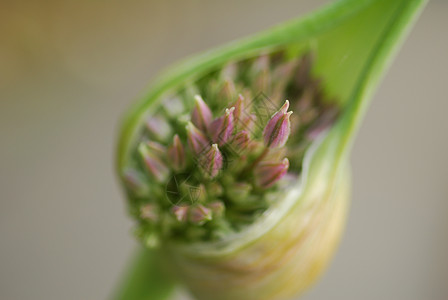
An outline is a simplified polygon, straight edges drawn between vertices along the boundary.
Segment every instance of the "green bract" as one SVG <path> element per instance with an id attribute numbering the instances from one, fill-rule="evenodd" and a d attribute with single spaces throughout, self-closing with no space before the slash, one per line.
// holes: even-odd
<path id="1" fill-rule="evenodd" d="M 331 99 L 338 108 L 339 116 L 329 130 L 312 141 L 300 159 L 291 160 L 291 166 L 301 172 L 286 187 L 274 189 L 276 201 L 272 201 L 245 226 L 213 239 L 202 238 L 175 239 L 170 224 L 153 231 L 151 227 L 140 226 L 140 234 L 148 245 L 158 244 L 159 249 L 143 251 L 130 271 L 129 276 L 115 299 L 166 299 L 178 279 L 199 299 L 288 299 L 301 292 L 315 280 L 327 264 L 337 244 L 343 228 L 350 191 L 348 156 L 355 135 L 377 82 L 424 4 L 425 0 L 346 0 L 337 2 L 307 17 L 292 21 L 267 31 L 189 59 L 160 76 L 152 85 L 147 95 L 130 110 L 123 123 L 117 157 L 117 167 L 120 178 L 125 179 L 127 170 L 136 168 L 138 154 L 146 159 L 154 182 L 164 182 L 168 170 L 151 153 L 146 143 L 142 144 L 142 129 L 149 115 L 156 115 L 168 94 L 199 84 L 212 73 L 221 71 L 229 64 L 280 52 L 299 59 L 310 53 L 313 57 L 312 76 L 321 80 L 321 86 L 326 99 Z M 203 169 L 209 170 L 209 178 L 219 178 L 219 170 L 224 169 L 222 155 L 225 145 L 219 141 L 213 141 L 213 145 L 209 148 Z M 156 218 L 158 209 L 138 204 L 138 197 L 144 198 L 151 193 L 144 187 L 127 194 L 130 200 L 130 210 L 138 219 L 140 214 L 149 220 Z M 182 143 L 188 138 L 178 131 L 171 148 L 173 168 L 176 172 L 184 167 Z M 192 222 L 199 226 L 212 220 L 215 202 L 207 202 L 196 208 Z M 266 125 L 268 134 L 280 130 L 289 133 L 289 117 L 285 110 L 279 122 Z M 193 117 L 199 130 L 206 128 L 210 118 L 208 110 L 203 108 L 200 112 L 196 111 Z M 285 145 L 284 135 L 264 137 L 267 145 Z M 185 219 L 184 207 L 179 206 L 172 212 L 179 222 Z M 232 114 L 235 109 L 228 107 L 222 120 Z M 180 98 L 186 106 L 188 97 Z M 196 100 L 198 107 L 204 104 L 200 100 Z M 198 141 L 202 142 L 202 135 L 198 133 Z M 190 123 L 188 132 L 195 130 Z M 227 126 L 217 124 L 224 130 Z"/>

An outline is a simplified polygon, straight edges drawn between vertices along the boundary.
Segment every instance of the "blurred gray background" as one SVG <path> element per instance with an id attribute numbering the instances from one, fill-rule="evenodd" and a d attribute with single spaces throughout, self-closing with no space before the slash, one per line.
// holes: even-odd
<path id="1" fill-rule="evenodd" d="M 120 116 L 161 68 L 185 56 L 258 31 L 311 10 L 328 1 L 305 0 L 251 1 L 117 1 L 64 1 L 0 0 L 0 300 L 33 299 L 97 300 L 106 298 L 117 282 L 136 245 L 130 233 L 132 223 L 126 215 L 124 202 L 114 175 L 113 162 L 116 133 Z M 303 299 L 393 299 L 397 300 L 448 299 L 448 119 L 447 83 L 448 77 L 448 2 L 434 0 L 428 6 L 388 73 L 374 98 L 356 142 L 352 157 L 354 184 L 353 201 L 345 235 L 333 262 L 324 277 Z"/>

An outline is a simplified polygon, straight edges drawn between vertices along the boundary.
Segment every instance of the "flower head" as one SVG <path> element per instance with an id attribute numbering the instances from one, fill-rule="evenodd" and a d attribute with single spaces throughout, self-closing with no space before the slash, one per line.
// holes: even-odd
<path id="1" fill-rule="evenodd" d="M 425 0 L 370 1 L 368 6 L 361 1 L 338 1 L 334 7 L 309 18 L 316 21 L 309 32 L 309 22 L 293 22 L 240 43 L 236 43 L 192 60 L 161 79 L 156 86 L 125 122 L 119 150 L 119 168 L 129 202 L 130 213 L 137 221 L 137 235 L 147 247 L 161 247 L 168 255 L 155 256 L 163 264 L 166 257 L 197 299 L 238 300 L 289 299 L 312 283 L 328 261 L 341 233 L 349 190 L 349 178 L 345 155 L 359 123 L 370 91 L 387 63 L 389 54 Z M 140 277 L 152 272 L 141 272 L 147 263 L 138 264 L 138 282 L 153 282 Z M 349 52 L 353 54 L 335 66 L 333 57 Z M 319 46 L 308 48 L 317 53 L 303 53 L 308 38 Z M 314 69 L 313 57 L 320 59 L 318 68 Z M 333 126 L 340 116 L 343 126 Z M 268 115 L 260 115 L 264 107 Z M 270 109 L 282 106 L 277 112 Z M 331 43 L 339 43 L 334 49 Z"/>
<path id="2" fill-rule="evenodd" d="M 177 239 L 192 241 L 205 241 L 223 238 L 231 233 L 235 233 L 250 225 L 277 200 L 271 195 L 283 192 L 284 188 L 297 180 L 300 175 L 304 152 L 298 149 L 306 148 L 315 138 L 315 128 L 330 127 L 335 118 L 318 119 L 328 110 L 316 100 L 317 90 L 304 96 L 309 87 L 295 87 L 299 61 L 288 61 L 283 63 L 279 56 L 264 55 L 256 59 L 231 65 L 220 73 L 216 72 L 198 85 L 188 85 L 168 97 L 159 110 L 155 109 L 147 118 L 135 151 L 138 160 L 133 161 L 123 176 L 128 192 L 141 213 L 135 215 L 142 223 L 142 230 L 162 236 L 160 240 Z M 310 114 L 303 125 L 291 116 L 293 108 L 299 110 L 298 116 L 302 118 L 303 107 L 313 108 L 318 114 Z M 275 99 L 259 97 L 256 93 L 260 88 L 271 92 Z M 173 108 L 173 104 L 181 102 L 181 106 Z M 303 104 L 301 99 L 306 99 L 307 103 Z"/>

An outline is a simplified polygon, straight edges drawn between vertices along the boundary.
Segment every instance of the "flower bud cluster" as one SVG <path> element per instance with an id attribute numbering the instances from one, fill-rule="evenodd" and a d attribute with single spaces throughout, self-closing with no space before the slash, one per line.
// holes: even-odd
<path id="1" fill-rule="evenodd" d="M 304 57 L 302 61 L 284 61 L 273 55 L 260 57 L 229 65 L 170 96 L 162 103 L 161 107 L 149 116 L 142 131 L 140 141 L 136 148 L 134 163 L 123 175 L 131 203 L 131 212 L 139 222 L 139 233 L 144 237 L 150 235 L 153 243 L 154 236 L 192 240 L 204 240 L 217 239 L 251 224 L 258 215 L 269 208 L 270 195 L 278 190 L 279 182 L 283 186 L 294 182 L 299 177 L 304 152 L 309 144 L 324 130 L 332 125 L 337 115 L 336 106 L 323 103 L 318 81 L 312 79 L 308 69 L 310 57 Z"/>

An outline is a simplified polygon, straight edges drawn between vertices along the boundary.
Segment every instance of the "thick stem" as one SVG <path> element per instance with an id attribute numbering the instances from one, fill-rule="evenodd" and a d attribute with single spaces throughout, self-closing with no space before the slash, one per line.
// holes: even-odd
<path id="1" fill-rule="evenodd" d="M 157 251 L 140 248 L 133 259 L 129 269 L 125 273 L 122 280 L 114 294 L 109 298 L 112 300 L 164 300 L 169 299 L 173 292 L 175 286 L 175 282 L 167 273 L 160 263 L 159 254 Z"/>

